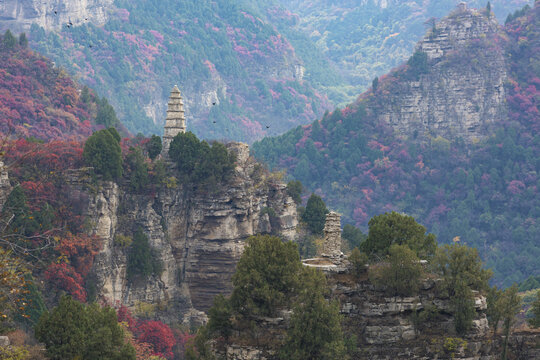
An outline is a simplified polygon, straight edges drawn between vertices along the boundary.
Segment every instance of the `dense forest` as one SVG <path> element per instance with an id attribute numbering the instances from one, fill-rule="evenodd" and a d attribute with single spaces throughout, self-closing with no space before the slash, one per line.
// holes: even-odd
<path id="1" fill-rule="evenodd" d="M 78 74 L 82 81 L 110 98 L 125 126 L 133 132 L 161 134 L 165 111 L 165 101 L 172 86 L 178 84 L 182 90 L 187 109 L 190 129 L 206 138 L 230 138 L 250 142 L 268 133 L 278 134 L 298 124 L 307 123 L 320 116 L 329 105 L 328 99 L 316 91 L 312 83 L 334 82 L 328 64 L 308 41 L 300 51 L 309 61 L 311 68 L 304 76 L 299 73 L 302 61 L 289 41 L 261 14 L 247 3 L 224 1 L 176 1 L 168 0 L 156 2 L 117 0 L 116 11 L 103 28 L 88 24 L 65 27 L 58 33 L 45 31 L 34 25 L 29 35 L 31 46 L 50 57 L 74 74 Z"/>
<path id="2" fill-rule="evenodd" d="M 495 270 L 494 282 L 507 286 L 538 272 L 540 255 L 536 242 L 539 226 L 536 220 L 540 213 L 538 182 L 540 144 L 538 135 L 540 74 L 539 41 L 540 3 L 527 9 L 509 18 L 503 37 L 490 45 L 500 47 L 510 61 L 510 81 L 506 84 L 507 90 L 508 118 L 484 141 L 468 145 L 459 139 L 432 138 L 423 143 L 399 138 L 388 125 L 374 121 L 370 108 L 377 101 L 384 101 L 392 86 L 415 71 L 421 73 L 422 62 L 413 56 L 407 65 L 378 80 L 378 84 L 355 103 L 343 109 L 338 109 L 308 126 L 300 126 L 279 137 L 265 139 L 253 145 L 256 155 L 274 167 L 287 169 L 290 174 L 323 197 L 331 207 L 343 213 L 347 221 L 364 229 L 370 216 L 393 210 L 404 212 L 417 218 L 444 243 L 458 240 L 478 248 L 487 265 Z"/>
<path id="3" fill-rule="evenodd" d="M 116 126 L 123 129 L 107 100 L 96 96 L 93 91 L 74 82 L 64 70 L 55 66 L 50 60 L 28 49 L 28 41 L 24 32 L 17 37 L 8 30 L 0 38 L 0 111 L 2 115 L 2 120 L 0 124 L 0 133 L 9 136 L 32 137 L 43 140 L 62 138 L 87 136 L 91 134 L 92 129 L 105 126 Z"/>

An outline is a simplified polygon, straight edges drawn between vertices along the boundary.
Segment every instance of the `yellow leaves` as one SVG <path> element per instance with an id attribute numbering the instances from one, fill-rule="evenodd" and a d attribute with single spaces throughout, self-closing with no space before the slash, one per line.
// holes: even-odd
<path id="1" fill-rule="evenodd" d="M 460 236 L 456 236 L 451 240 L 455 243 L 461 242 L 460 241 Z"/>

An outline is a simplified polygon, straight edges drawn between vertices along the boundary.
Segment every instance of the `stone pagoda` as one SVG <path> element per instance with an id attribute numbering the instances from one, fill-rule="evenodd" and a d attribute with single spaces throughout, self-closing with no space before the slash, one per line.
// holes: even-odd
<path id="1" fill-rule="evenodd" d="M 167 159 L 170 145 L 174 137 L 179 133 L 186 133 L 186 126 L 183 100 L 179 89 L 176 84 L 171 92 L 169 100 L 163 138 L 162 155 Z"/>
<path id="2" fill-rule="evenodd" d="M 341 230 L 340 215 L 335 212 L 331 212 L 326 215 L 326 220 L 324 228 L 324 240 L 322 252 L 323 256 L 333 257 L 342 255 L 341 248 Z"/>

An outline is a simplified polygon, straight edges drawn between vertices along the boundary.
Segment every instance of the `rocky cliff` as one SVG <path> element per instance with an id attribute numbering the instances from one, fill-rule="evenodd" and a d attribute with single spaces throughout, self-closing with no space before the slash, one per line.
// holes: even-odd
<path id="1" fill-rule="evenodd" d="M 258 233 L 280 233 L 286 238 L 293 238 L 297 224 L 296 206 L 291 198 L 287 195 L 285 185 L 271 177 L 261 176 L 260 167 L 249 156 L 247 145 L 238 143 L 227 144 L 230 150 L 236 152 L 238 159 L 234 177 L 230 182 L 208 191 L 197 190 L 187 184 L 165 187 L 155 195 L 142 195 L 125 192 L 124 186 L 109 182 L 103 182 L 96 188 L 89 185 L 84 176 L 84 171 L 72 176 L 73 197 L 86 198 L 88 218 L 92 233 L 102 241 L 102 248 L 95 261 L 94 268 L 95 279 L 98 296 L 116 304 L 123 304 L 132 307 L 140 303 L 150 303 L 159 307 L 161 316 L 171 322 L 189 320 L 190 315 L 202 315 L 194 310 L 206 310 L 211 306 L 214 295 L 231 291 L 231 278 L 234 272 L 236 263 L 242 253 L 245 239 Z M 143 281 L 129 282 L 126 277 L 127 248 L 118 244 L 118 235 L 131 235 L 138 226 L 149 238 L 149 242 L 163 266 L 162 274 Z"/>
<path id="2" fill-rule="evenodd" d="M 469 10 L 464 4 L 447 17 L 435 24 L 416 48 L 416 53 L 427 57 L 426 70 L 409 77 L 401 77 L 394 83 L 379 91 L 391 91 L 388 96 L 380 96 L 375 107 L 378 118 L 389 123 L 400 133 L 416 136 L 428 135 L 449 138 L 461 137 L 469 142 L 485 136 L 490 125 L 503 119 L 506 114 L 505 91 L 504 84 L 507 78 L 506 66 L 503 51 L 497 44 L 499 26 L 494 16 L 487 17 L 485 11 Z"/>
<path id="3" fill-rule="evenodd" d="M 47 30 L 51 30 L 60 29 L 70 24 L 79 25 L 90 22 L 96 25 L 101 25 L 105 23 L 112 8 L 113 0 L 80 0 L 76 1 L 58 0 L 7 0 L 0 2 L 0 30 L 10 29 L 17 32 L 22 31 L 28 31 L 33 23 L 37 24 Z"/>
<path id="4" fill-rule="evenodd" d="M 319 268 L 326 273 L 332 299 L 339 299 L 345 333 L 356 338 L 359 351 L 353 359 L 479 359 L 486 360 L 497 359 L 496 348 L 489 339 L 490 335 L 487 319 L 485 313 L 487 307 L 485 297 L 477 294 L 475 298 L 476 315 L 471 331 L 464 336 L 459 336 L 455 333 L 453 315 L 449 299 L 441 295 L 437 290 L 437 280 L 425 279 L 418 295 L 411 297 L 389 297 L 380 289 L 376 289 L 367 278 L 367 273 L 359 277 L 352 274 L 347 260 L 343 258 L 324 258 L 305 260 L 305 265 Z M 257 326 L 255 335 L 244 333 L 242 329 L 233 334 L 235 339 L 242 339 L 242 345 L 235 342 L 215 351 L 229 360 L 273 359 L 276 352 L 276 345 L 283 338 L 291 315 L 291 311 L 282 311 L 280 317 L 256 319 Z M 430 316 L 415 316 L 429 311 Z M 263 340 L 271 336 L 272 340 Z"/>

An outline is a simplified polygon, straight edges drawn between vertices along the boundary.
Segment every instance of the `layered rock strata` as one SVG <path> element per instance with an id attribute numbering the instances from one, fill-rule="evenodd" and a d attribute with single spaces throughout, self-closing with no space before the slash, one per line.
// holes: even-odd
<path id="1" fill-rule="evenodd" d="M 401 78 L 387 90 L 391 93 L 374 106 L 378 118 L 390 124 L 400 133 L 413 137 L 436 137 L 453 138 L 460 137 L 469 142 L 484 138 L 490 125 L 503 119 L 506 113 L 504 84 L 507 78 L 506 67 L 502 50 L 497 45 L 498 24 L 494 17 L 489 18 L 482 12 L 465 8 L 457 8 L 453 13 L 433 26 L 426 36 L 416 47 L 416 51 L 427 55 L 428 72 L 409 78 Z"/>
<path id="2" fill-rule="evenodd" d="M 237 165 L 233 178 L 226 184 L 222 184 L 213 189 L 199 189 L 187 184 L 165 187 L 154 194 L 135 194 L 124 191 L 127 186 L 108 182 L 101 183 L 97 189 L 85 180 L 84 171 L 71 177 L 72 196 L 86 199 L 86 215 L 91 226 L 90 232 L 102 240 L 102 248 L 95 260 L 93 271 L 99 296 L 115 304 L 124 304 L 132 308 L 140 303 L 150 303 L 156 305 L 162 317 L 170 322 L 187 320 L 184 316 L 201 318 L 198 310 L 206 311 L 211 305 L 215 295 L 230 292 L 232 288 L 231 279 L 247 238 L 258 233 L 276 233 L 290 239 L 294 236 L 297 223 L 295 203 L 287 194 L 285 185 L 269 176 L 259 173 L 260 167 L 249 155 L 247 145 L 239 143 L 227 144 L 229 150 L 237 154 Z M 150 245 L 163 267 L 162 275 L 149 277 L 143 281 L 128 281 L 126 275 L 128 247 L 122 246 L 118 240 L 120 236 L 131 236 L 138 227 L 148 236 Z"/>

